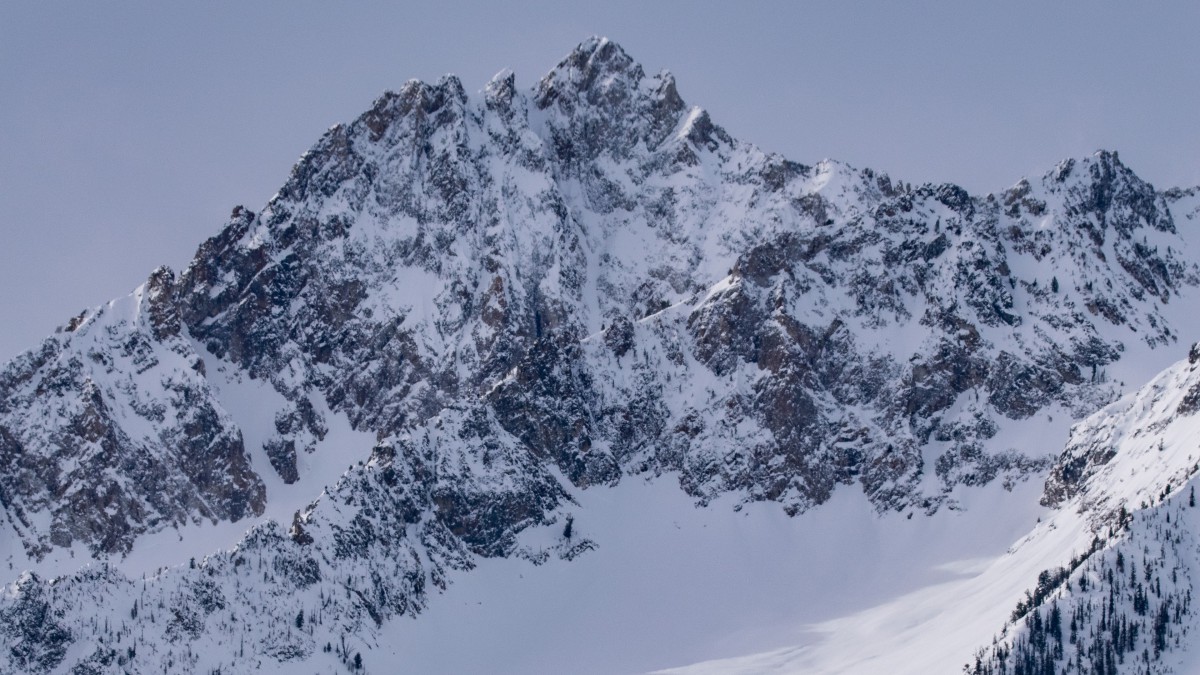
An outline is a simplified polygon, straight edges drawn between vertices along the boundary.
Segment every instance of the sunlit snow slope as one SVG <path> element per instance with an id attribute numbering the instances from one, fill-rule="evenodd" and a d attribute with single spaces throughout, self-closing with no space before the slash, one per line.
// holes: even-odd
<path id="1" fill-rule="evenodd" d="M 1194 637 L 1199 619 L 1191 602 L 1200 574 L 1200 514 L 1194 498 L 1200 461 L 1200 348 L 1193 348 L 1189 359 L 1171 367 L 1139 391 L 1130 394 L 1075 426 L 1067 449 L 1053 471 L 1042 500 L 1053 507 L 1003 554 L 984 560 L 962 579 L 928 586 L 891 602 L 812 626 L 823 638 L 748 656 L 709 661 L 666 671 L 680 673 L 907 673 L 954 672 L 966 665 L 969 673 L 1191 673 L 1200 665 Z"/>

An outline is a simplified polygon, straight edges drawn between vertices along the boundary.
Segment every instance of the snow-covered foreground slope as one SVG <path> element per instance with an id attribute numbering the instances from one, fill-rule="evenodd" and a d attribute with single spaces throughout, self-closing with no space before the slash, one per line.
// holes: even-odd
<path id="1" fill-rule="evenodd" d="M 1195 345 L 1186 360 L 1175 365 L 1143 388 L 1081 424 L 1048 483 L 1047 496 L 1052 500 L 1065 499 L 1104 541 L 1097 543 L 1097 553 L 1039 583 L 1039 589 L 1014 616 L 1015 626 L 999 647 L 981 652 L 976 672 L 990 673 L 1019 664 L 1026 672 L 1051 666 L 1063 672 L 1119 671 L 1123 672 L 1190 673 L 1200 666 L 1200 650 L 1195 646 L 1196 627 L 1200 622 L 1192 602 L 1200 575 L 1200 534 L 1195 492 L 1200 477 L 1200 345 Z M 1048 627 L 1062 622 L 1061 636 L 1047 636 Z"/>
<path id="2" fill-rule="evenodd" d="M 966 664 L 972 673 L 1071 673 L 1116 672 L 1190 673 L 1200 666 L 1200 650 L 1193 644 L 1200 619 L 1191 603 L 1200 575 L 1200 512 L 1194 497 L 1200 458 L 1200 349 L 1194 348 L 1188 360 L 1177 363 L 1147 385 L 1078 424 L 1047 485 L 1045 498 L 1052 506 L 1006 553 L 982 564 L 966 578 L 924 588 L 885 604 L 811 626 L 824 637 L 776 650 L 671 669 L 666 672 L 697 674 L 752 673 L 909 673 L 954 672 Z"/>
<path id="3" fill-rule="evenodd" d="M 993 547 L 988 555 L 961 565 L 959 578 L 917 588 L 861 611 L 843 613 L 833 618 L 823 617 L 806 627 L 811 635 L 786 646 L 760 652 L 666 669 L 664 672 L 713 675 L 735 673 L 892 674 L 957 673 L 995 635 L 1042 570 L 1059 566 L 1087 549 L 1092 535 L 1078 518 L 1060 518 L 1037 526 L 1035 516 L 1033 535 L 1027 531 Z M 991 513 L 975 522 L 975 527 L 988 530 L 1007 517 Z"/>
<path id="4" fill-rule="evenodd" d="M 802 518 L 789 518 L 776 507 L 755 503 L 735 512 L 731 499 L 700 509 L 666 482 L 627 481 L 614 488 L 582 492 L 574 528 L 598 547 L 572 561 L 553 560 L 537 568 L 522 560 L 487 560 L 454 582 L 416 621 L 397 621 L 366 661 L 382 673 L 388 663 L 405 663 L 418 673 L 639 673 L 685 662 L 822 639 L 810 625 L 851 613 L 951 580 L 975 574 L 977 566 L 999 555 L 1046 511 L 1037 506 L 1036 487 L 1025 483 L 1010 493 L 998 485 L 972 492 L 965 511 L 944 510 L 929 518 L 893 513 L 881 517 L 859 498 L 842 495 Z M 447 634 L 470 649 L 445 649 Z M 998 511 L 1008 514 L 1002 523 L 995 521 Z"/>
<path id="5" fill-rule="evenodd" d="M 433 594 L 416 619 L 401 618 L 376 627 L 369 620 L 352 631 L 332 618 L 344 608 L 339 583 L 280 588 L 275 578 L 289 570 L 258 551 L 260 544 L 244 542 L 240 553 L 132 580 L 100 569 L 47 588 L 53 607 L 83 607 L 69 613 L 61 631 L 92 636 L 67 648 L 65 662 L 92 657 L 93 666 L 122 666 L 232 672 L 294 672 L 298 656 L 308 670 L 341 673 L 340 656 L 322 651 L 326 642 L 361 656 L 371 672 L 462 673 L 639 673 L 678 663 L 824 639 L 811 625 L 972 575 L 1047 512 L 1037 505 L 1037 486 L 1027 482 L 1008 492 L 998 484 L 967 492 L 963 510 L 944 509 L 931 517 L 876 513 L 867 502 L 846 493 L 803 518 L 790 518 L 776 507 L 759 503 L 735 510 L 736 500 L 726 498 L 702 509 L 668 481 L 626 481 L 615 487 L 577 492 L 570 541 L 563 539 L 564 522 L 525 531 L 520 546 L 528 551 L 587 549 L 571 561 L 554 556 L 539 565 L 520 557 L 479 560 L 471 571 L 449 573 L 447 590 Z M 275 655 L 295 653 L 282 664 L 260 653 L 243 658 L 244 645 L 274 644 Z M 209 626 L 187 650 L 174 638 L 198 626 Z M 9 613 L 10 628 L 30 623 L 26 613 Z M 230 566 L 251 570 L 238 583 L 228 579 Z M 108 648 L 117 653 L 109 664 L 94 656 Z M 295 628 L 294 616 L 304 611 L 309 628 Z M 132 645 L 137 655 L 131 660 L 121 658 Z M 224 623 L 230 632 L 212 630 Z"/>

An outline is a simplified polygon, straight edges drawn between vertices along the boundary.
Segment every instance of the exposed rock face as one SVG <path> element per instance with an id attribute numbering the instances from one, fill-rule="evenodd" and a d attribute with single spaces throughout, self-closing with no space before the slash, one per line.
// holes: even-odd
<path id="1" fill-rule="evenodd" d="M 613 484 L 629 474 L 673 474 L 700 503 L 733 490 L 745 500 L 773 500 L 794 515 L 855 484 L 878 509 L 939 509 L 957 486 L 1018 479 L 1047 466 L 1047 449 L 1010 448 L 997 427 L 1050 410 L 1081 416 L 1112 398 L 1102 370 L 1137 341 L 1151 347 L 1175 342 L 1166 307 L 1182 286 L 1197 284 L 1195 265 L 1184 258 L 1168 202 L 1109 153 L 1064 163 L 1036 182 L 1023 181 L 1001 196 L 974 197 L 954 185 L 912 187 L 835 162 L 801 166 L 733 139 L 700 109 L 687 107 L 668 73 L 650 76 L 615 44 L 598 38 L 585 42 L 526 93 L 505 73 L 471 96 L 453 76 L 387 93 L 355 122 L 334 127 L 298 162 L 286 184 L 259 214 L 240 207 L 179 276 L 160 269 L 134 295 L 84 314 L 0 374 L 0 494 L 31 556 L 82 541 L 96 557 L 131 550 L 140 534 L 201 518 L 234 520 L 263 512 L 263 470 L 292 485 L 315 452 L 362 459 L 284 529 L 260 526 L 233 553 L 222 553 L 153 591 L 179 611 L 162 631 L 170 644 L 209 640 L 230 617 L 252 611 L 238 584 L 262 577 L 265 596 L 335 597 L 344 630 L 422 608 L 427 584 L 443 585 L 446 570 L 470 568 L 473 556 L 550 555 L 521 549 L 516 535 L 530 526 L 558 522 L 570 485 L 581 488 Z M 247 448 L 210 377 L 213 362 L 239 378 L 267 382 L 281 397 L 254 413 L 274 425 L 262 448 Z M 319 646 L 312 638 L 288 633 L 247 648 L 279 660 L 303 657 Z M 375 449 L 331 447 L 330 414 L 376 436 Z M 96 593 L 108 598 L 130 582 L 118 580 Z M 586 540 L 558 553 L 567 559 L 588 548 Z M 262 610 L 286 624 L 292 608 Z M 261 449 L 268 462 L 251 467 L 248 457 Z"/>
<path id="2" fill-rule="evenodd" d="M 72 641 L 72 634 L 61 625 L 62 609 L 53 607 L 43 581 L 33 574 L 26 574 L 13 586 L 16 593 L 15 601 L 0 609 L 0 635 L 4 636 L 8 645 L 12 645 L 8 651 L 8 665 L 29 672 L 46 672 L 56 667 L 63 661 L 68 647 Z"/>
<path id="3" fill-rule="evenodd" d="M 37 558 L 54 546 L 69 547 L 78 541 L 95 556 L 129 552 L 138 534 L 198 520 L 237 520 L 264 510 L 264 485 L 248 464 L 240 432 L 216 401 L 203 373 L 200 360 L 181 333 L 170 270 L 160 269 L 133 295 L 88 312 L 34 350 L 11 362 L 0 375 L 0 496 L 27 551 Z"/>

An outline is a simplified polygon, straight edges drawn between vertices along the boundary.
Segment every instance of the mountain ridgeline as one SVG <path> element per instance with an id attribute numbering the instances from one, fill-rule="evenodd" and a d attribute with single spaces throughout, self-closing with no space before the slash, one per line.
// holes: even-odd
<path id="1" fill-rule="evenodd" d="M 280 191 L 258 213 L 240 206 L 180 274 L 160 267 L 132 294 L 83 313 L 0 371 L 0 500 L 7 531 L 32 564 L 65 551 L 99 564 L 53 582 L 28 572 L 0 600 L 1 672 L 208 671 L 215 653 L 283 663 L 337 652 L 321 635 L 369 633 L 397 615 L 418 615 L 452 570 L 469 570 L 480 557 L 574 558 L 594 544 L 580 536 L 536 549 L 520 541 L 527 528 L 564 523 L 576 489 L 602 489 L 635 476 L 675 482 L 701 506 L 730 492 L 742 502 L 771 501 L 798 518 L 842 490 L 856 490 L 880 512 L 928 513 L 959 506 L 955 496 L 982 485 L 1046 479 L 1049 503 L 1074 495 L 1101 460 L 1077 448 L 1015 446 L 1003 432 L 1038 418 L 1082 419 L 1124 393 L 1108 368 L 1131 354 L 1179 350 L 1180 294 L 1200 284 L 1196 261 L 1179 230 L 1194 213 L 1194 193 L 1155 190 L 1110 152 L 1069 160 L 1002 193 L 974 196 L 954 185 L 912 185 L 834 161 L 801 165 L 732 138 L 701 109 L 685 104 L 670 73 L 648 75 L 616 43 L 596 37 L 582 44 L 529 90 L 503 72 L 473 95 L 454 77 L 404 84 L 351 123 L 333 127 L 301 158 Z M 287 521 L 256 524 L 228 549 L 136 582 L 105 562 L 137 555 L 144 537 L 201 523 L 258 522 L 278 492 L 307 481 L 320 486 Z M 75 610 L 81 601 L 116 612 L 99 632 L 96 615 Z M 247 409 L 243 389 L 268 392 Z"/>

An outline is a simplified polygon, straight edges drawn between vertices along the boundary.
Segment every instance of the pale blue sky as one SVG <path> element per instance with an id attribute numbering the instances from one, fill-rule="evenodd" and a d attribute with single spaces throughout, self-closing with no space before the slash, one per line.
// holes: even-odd
<path id="1" fill-rule="evenodd" d="M 158 263 L 183 268 L 201 240 L 217 231 L 235 203 L 259 209 L 282 183 L 292 163 L 330 125 L 357 117 L 379 93 L 413 78 L 431 79 L 452 71 L 477 90 L 500 68 L 513 68 L 522 87 L 529 86 L 581 40 L 596 33 L 620 42 L 650 72 L 671 69 L 687 102 L 703 106 L 734 135 L 807 164 L 828 156 L 879 169 L 909 183 L 956 181 L 975 193 L 999 190 L 1062 159 L 1109 147 L 1157 187 L 1200 184 L 1200 39 L 1200 3 L 1188 2 L 1131 3 L 787 2 L 640 2 L 437 3 L 426 7 L 384 2 L 0 3 L 0 361 L 32 346 L 71 315 L 133 289 Z"/>

